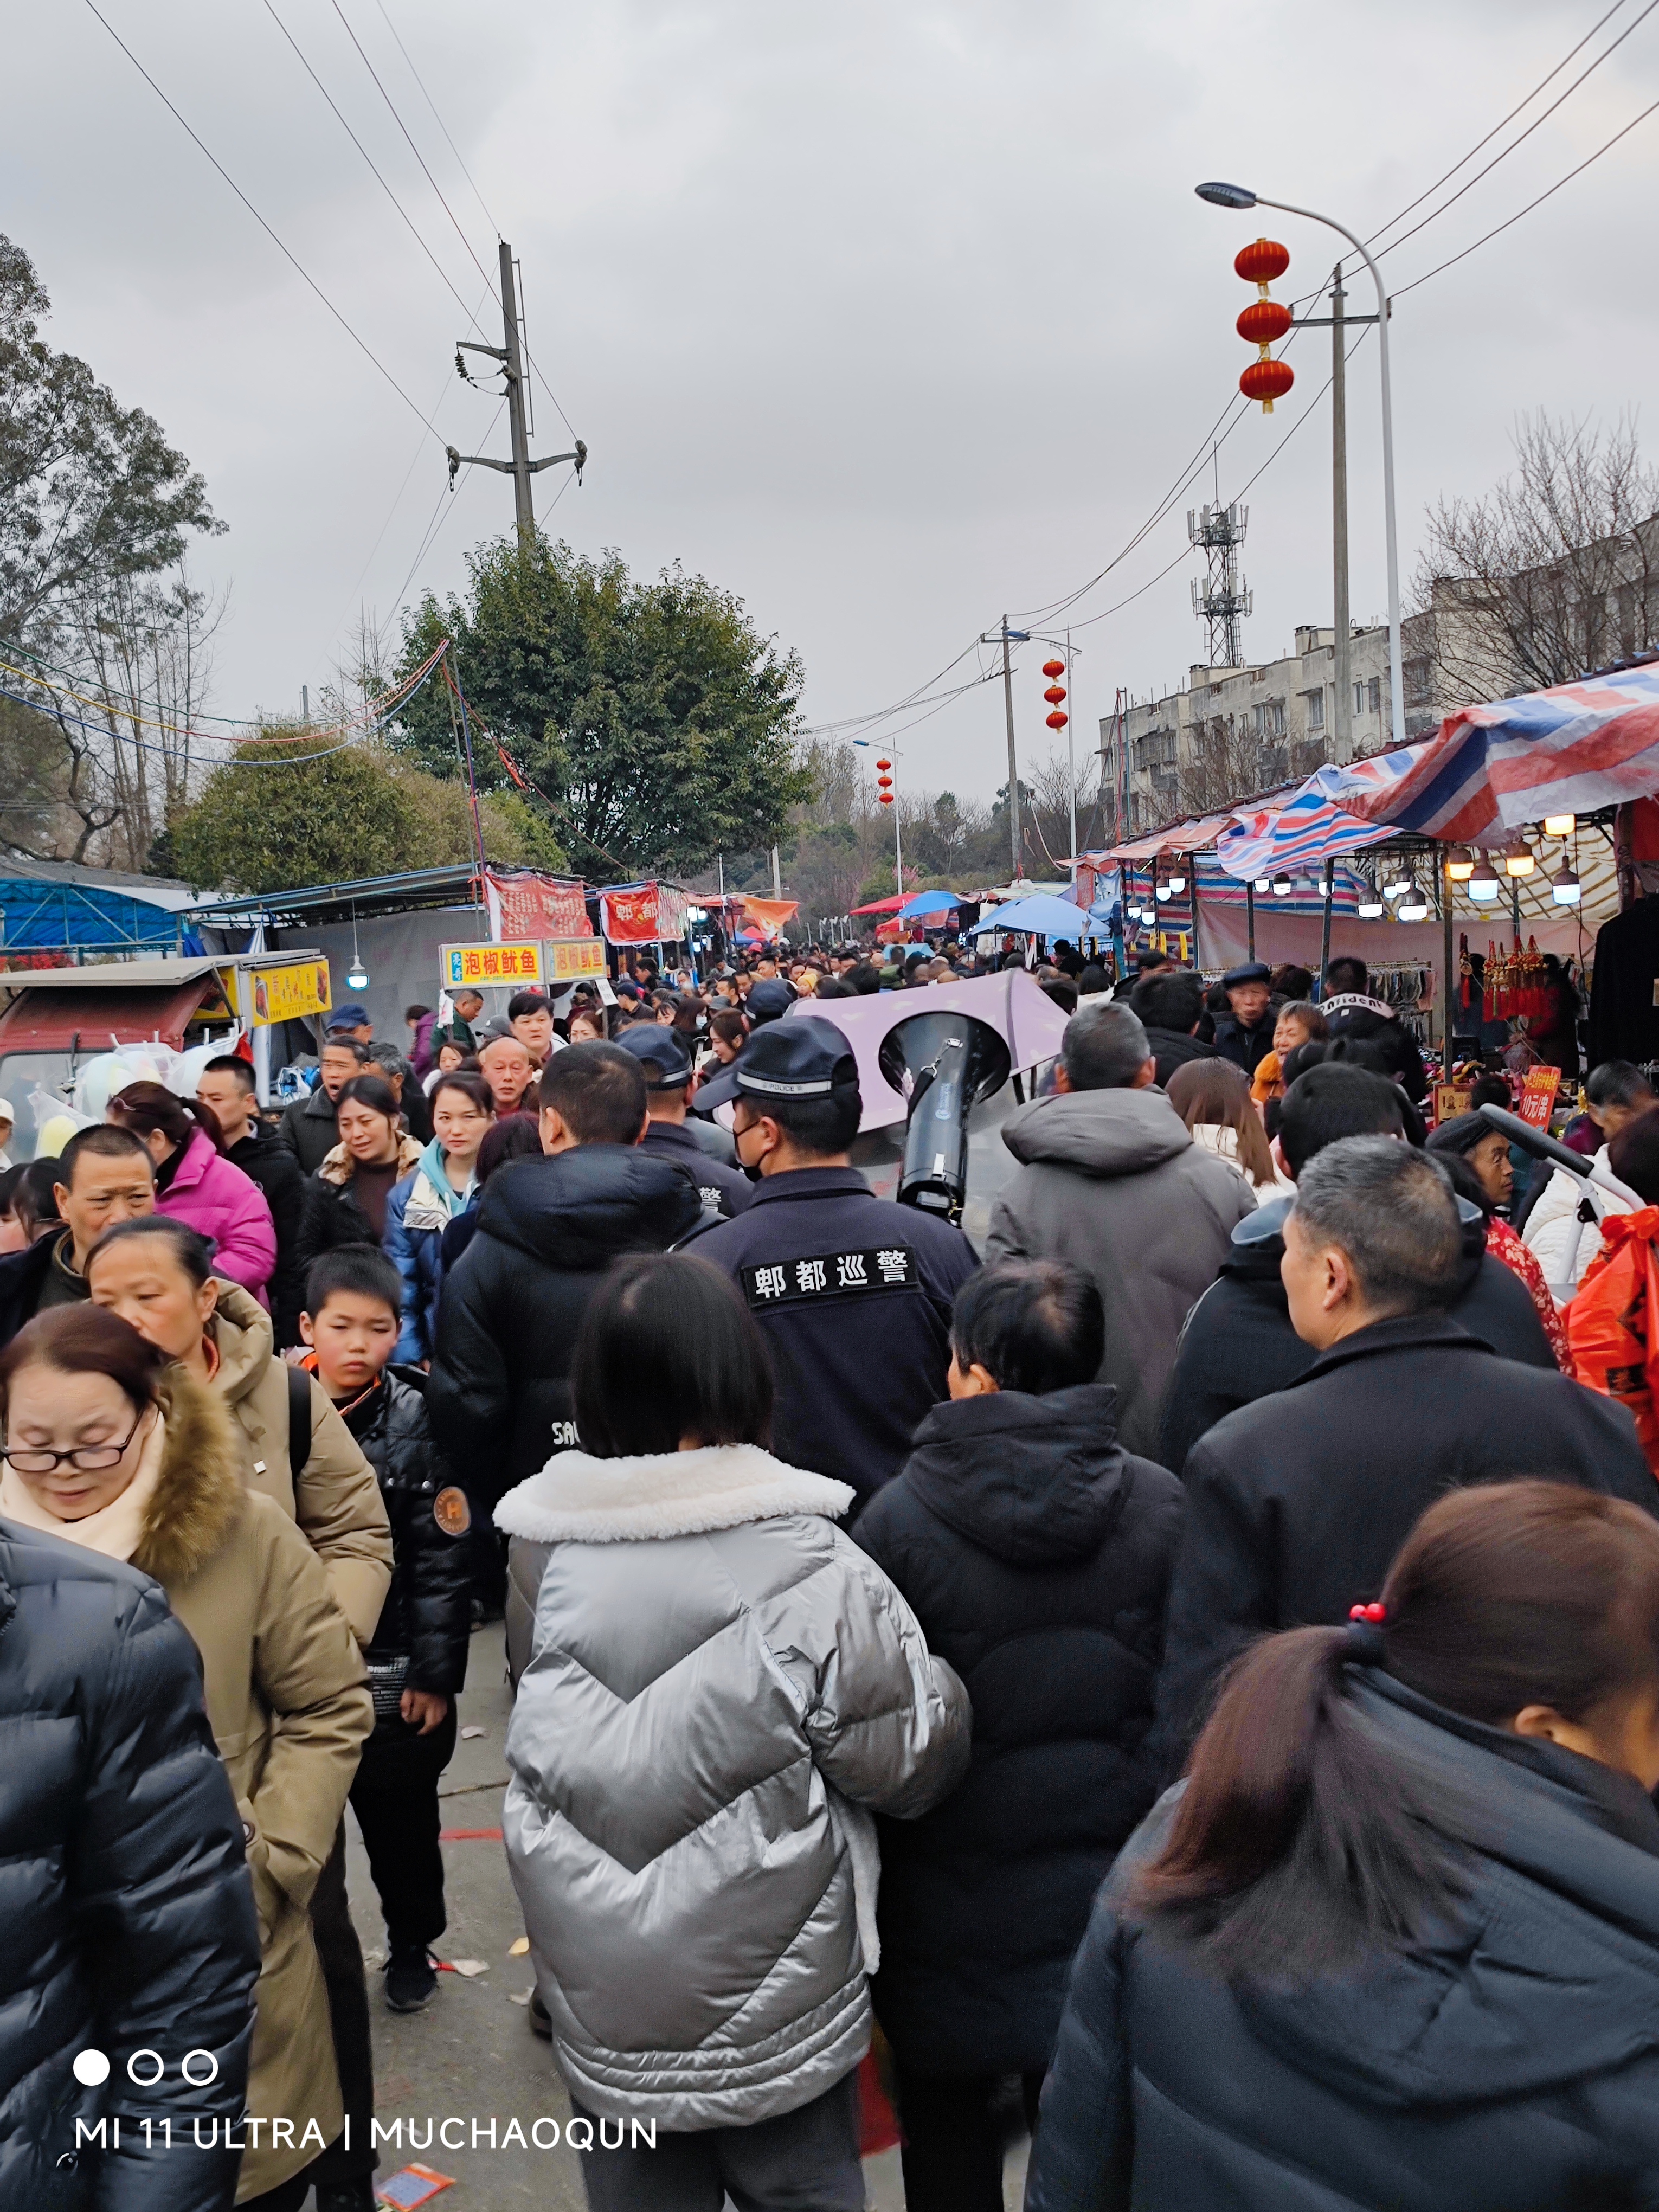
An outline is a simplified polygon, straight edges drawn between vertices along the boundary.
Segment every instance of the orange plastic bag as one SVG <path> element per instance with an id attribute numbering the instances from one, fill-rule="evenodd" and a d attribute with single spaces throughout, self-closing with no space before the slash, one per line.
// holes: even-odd
<path id="1" fill-rule="evenodd" d="M 1659 1206 L 1648 1206 L 1628 1215 L 1608 1215 L 1601 1223 L 1602 1249 L 1586 1271 L 1580 1290 L 1565 1311 L 1573 1374 L 1579 1382 L 1629 1407 L 1650 1469 L 1659 1479 L 1659 1413 L 1655 1411 L 1659 1386 Z"/>

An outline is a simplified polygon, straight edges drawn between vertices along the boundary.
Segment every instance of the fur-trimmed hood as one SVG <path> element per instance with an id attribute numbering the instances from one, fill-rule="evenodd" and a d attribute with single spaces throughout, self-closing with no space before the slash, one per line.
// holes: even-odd
<path id="1" fill-rule="evenodd" d="M 165 1437 L 161 1472 L 145 1510 L 143 1529 L 131 1563 L 169 1589 L 191 1580 L 220 1549 L 242 1511 L 246 1496 L 230 1417 L 221 1397 L 177 1366 L 169 1370 L 163 1399 Z"/>
<path id="2" fill-rule="evenodd" d="M 495 1510 L 495 1525 L 506 1534 L 540 1543 L 564 1541 L 601 1543 L 665 1539 L 799 1514 L 836 1518 L 847 1512 L 856 1495 L 849 1486 L 814 1473 L 789 1467 L 756 1445 L 714 1445 L 683 1452 L 602 1459 L 575 1449 L 557 1454 L 540 1471 L 507 1492 Z"/>

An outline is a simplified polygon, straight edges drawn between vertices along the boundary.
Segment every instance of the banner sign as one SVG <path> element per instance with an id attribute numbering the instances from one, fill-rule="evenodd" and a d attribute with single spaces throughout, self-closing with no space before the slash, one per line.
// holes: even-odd
<path id="1" fill-rule="evenodd" d="M 485 891 L 492 937 L 501 943 L 588 938 L 594 933 L 585 905 L 584 887 L 580 882 L 562 882 L 533 872 L 509 875 L 487 872 Z"/>
<path id="2" fill-rule="evenodd" d="M 539 942 L 490 943 L 447 945 L 441 947 L 441 977 L 444 989 L 450 992 L 463 985 L 529 987 L 540 984 L 544 978 L 543 948 Z"/>
<path id="3" fill-rule="evenodd" d="M 607 974 L 604 946 L 599 939 L 591 936 L 582 939 L 546 942 L 544 946 L 546 981 L 550 985 L 603 977 Z"/>
<path id="4" fill-rule="evenodd" d="M 1528 1070 L 1522 1080 L 1521 1096 L 1517 1109 L 1520 1118 L 1540 1130 L 1547 1130 L 1561 1079 L 1561 1071 L 1553 1066 L 1539 1066 Z"/>
<path id="5" fill-rule="evenodd" d="M 251 1004 L 241 1011 L 250 1027 L 267 1027 L 294 1019 L 307 1019 L 331 1010 L 330 971 L 325 959 L 242 972 Z"/>
<path id="6" fill-rule="evenodd" d="M 601 894 L 602 926 L 605 938 L 613 944 L 632 945 L 655 942 L 662 936 L 658 921 L 658 887 L 652 883 L 624 890 L 606 890 Z"/>

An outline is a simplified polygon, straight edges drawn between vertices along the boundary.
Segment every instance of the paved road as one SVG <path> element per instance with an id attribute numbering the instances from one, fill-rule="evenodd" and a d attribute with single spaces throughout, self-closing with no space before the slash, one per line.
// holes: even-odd
<path id="1" fill-rule="evenodd" d="M 526 2002 L 532 1979 L 527 1960 L 511 1952 L 523 1929 L 499 1838 L 506 1773 L 503 1746 L 509 1707 L 499 1624 L 475 1633 L 460 1720 L 484 1733 L 461 1740 L 441 1785 L 449 1925 L 437 1948 L 442 1959 L 483 1961 L 485 1971 L 471 1978 L 443 1972 L 434 2003 L 416 2016 L 397 2016 L 384 2009 L 379 1972 L 371 1970 L 378 2115 L 382 2124 L 404 2123 L 404 2148 L 382 2148 L 381 2179 L 412 2161 L 453 2179 L 458 2185 L 432 2201 L 435 2212 L 584 2212 L 578 2159 L 562 2142 L 569 2105 L 544 2043 L 531 2033 Z M 1000 1139 L 1000 1125 L 1015 1104 L 1008 1089 L 977 1111 L 971 1133 L 966 1231 L 981 1247 L 994 1195 L 1015 1164 Z M 366 1859 L 349 1815 L 349 1880 L 357 1926 L 367 1952 L 381 1952 L 385 1939 Z M 878 1191 L 889 1195 L 896 1184 L 902 1146 L 889 1133 L 860 1139 L 856 1158 Z M 873 2212 L 903 2212 L 898 2154 L 895 2150 L 866 2162 Z M 1018 2207 L 1025 2155 L 1023 2143 L 1011 2152 L 1006 2182 L 1008 2206 Z M 536 2120 L 559 2123 L 557 2148 L 528 2148 Z M 526 2147 L 502 2141 L 515 2119 Z"/>

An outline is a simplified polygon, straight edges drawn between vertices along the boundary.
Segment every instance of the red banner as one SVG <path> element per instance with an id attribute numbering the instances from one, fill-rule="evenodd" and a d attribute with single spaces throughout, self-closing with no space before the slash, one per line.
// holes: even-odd
<path id="1" fill-rule="evenodd" d="M 494 938 L 501 942 L 568 939 L 593 935 L 585 903 L 582 883 L 562 881 L 532 872 L 507 875 L 490 872 L 486 877 L 486 894 Z"/>
<path id="2" fill-rule="evenodd" d="M 604 891 L 601 896 L 602 923 L 605 937 L 613 944 L 632 945 L 657 942 L 661 936 L 658 908 L 658 887 L 653 883 L 630 890 Z"/>
<path id="3" fill-rule="evenodd" d="M 1539 1066 L 1528 1070 L 1523 1078 L 1518 1111 L 1521 1119 L 1540 1129 L 1547 1131 L 1561 1078 L 1560 1070 L 1552 1066 Z"/>

